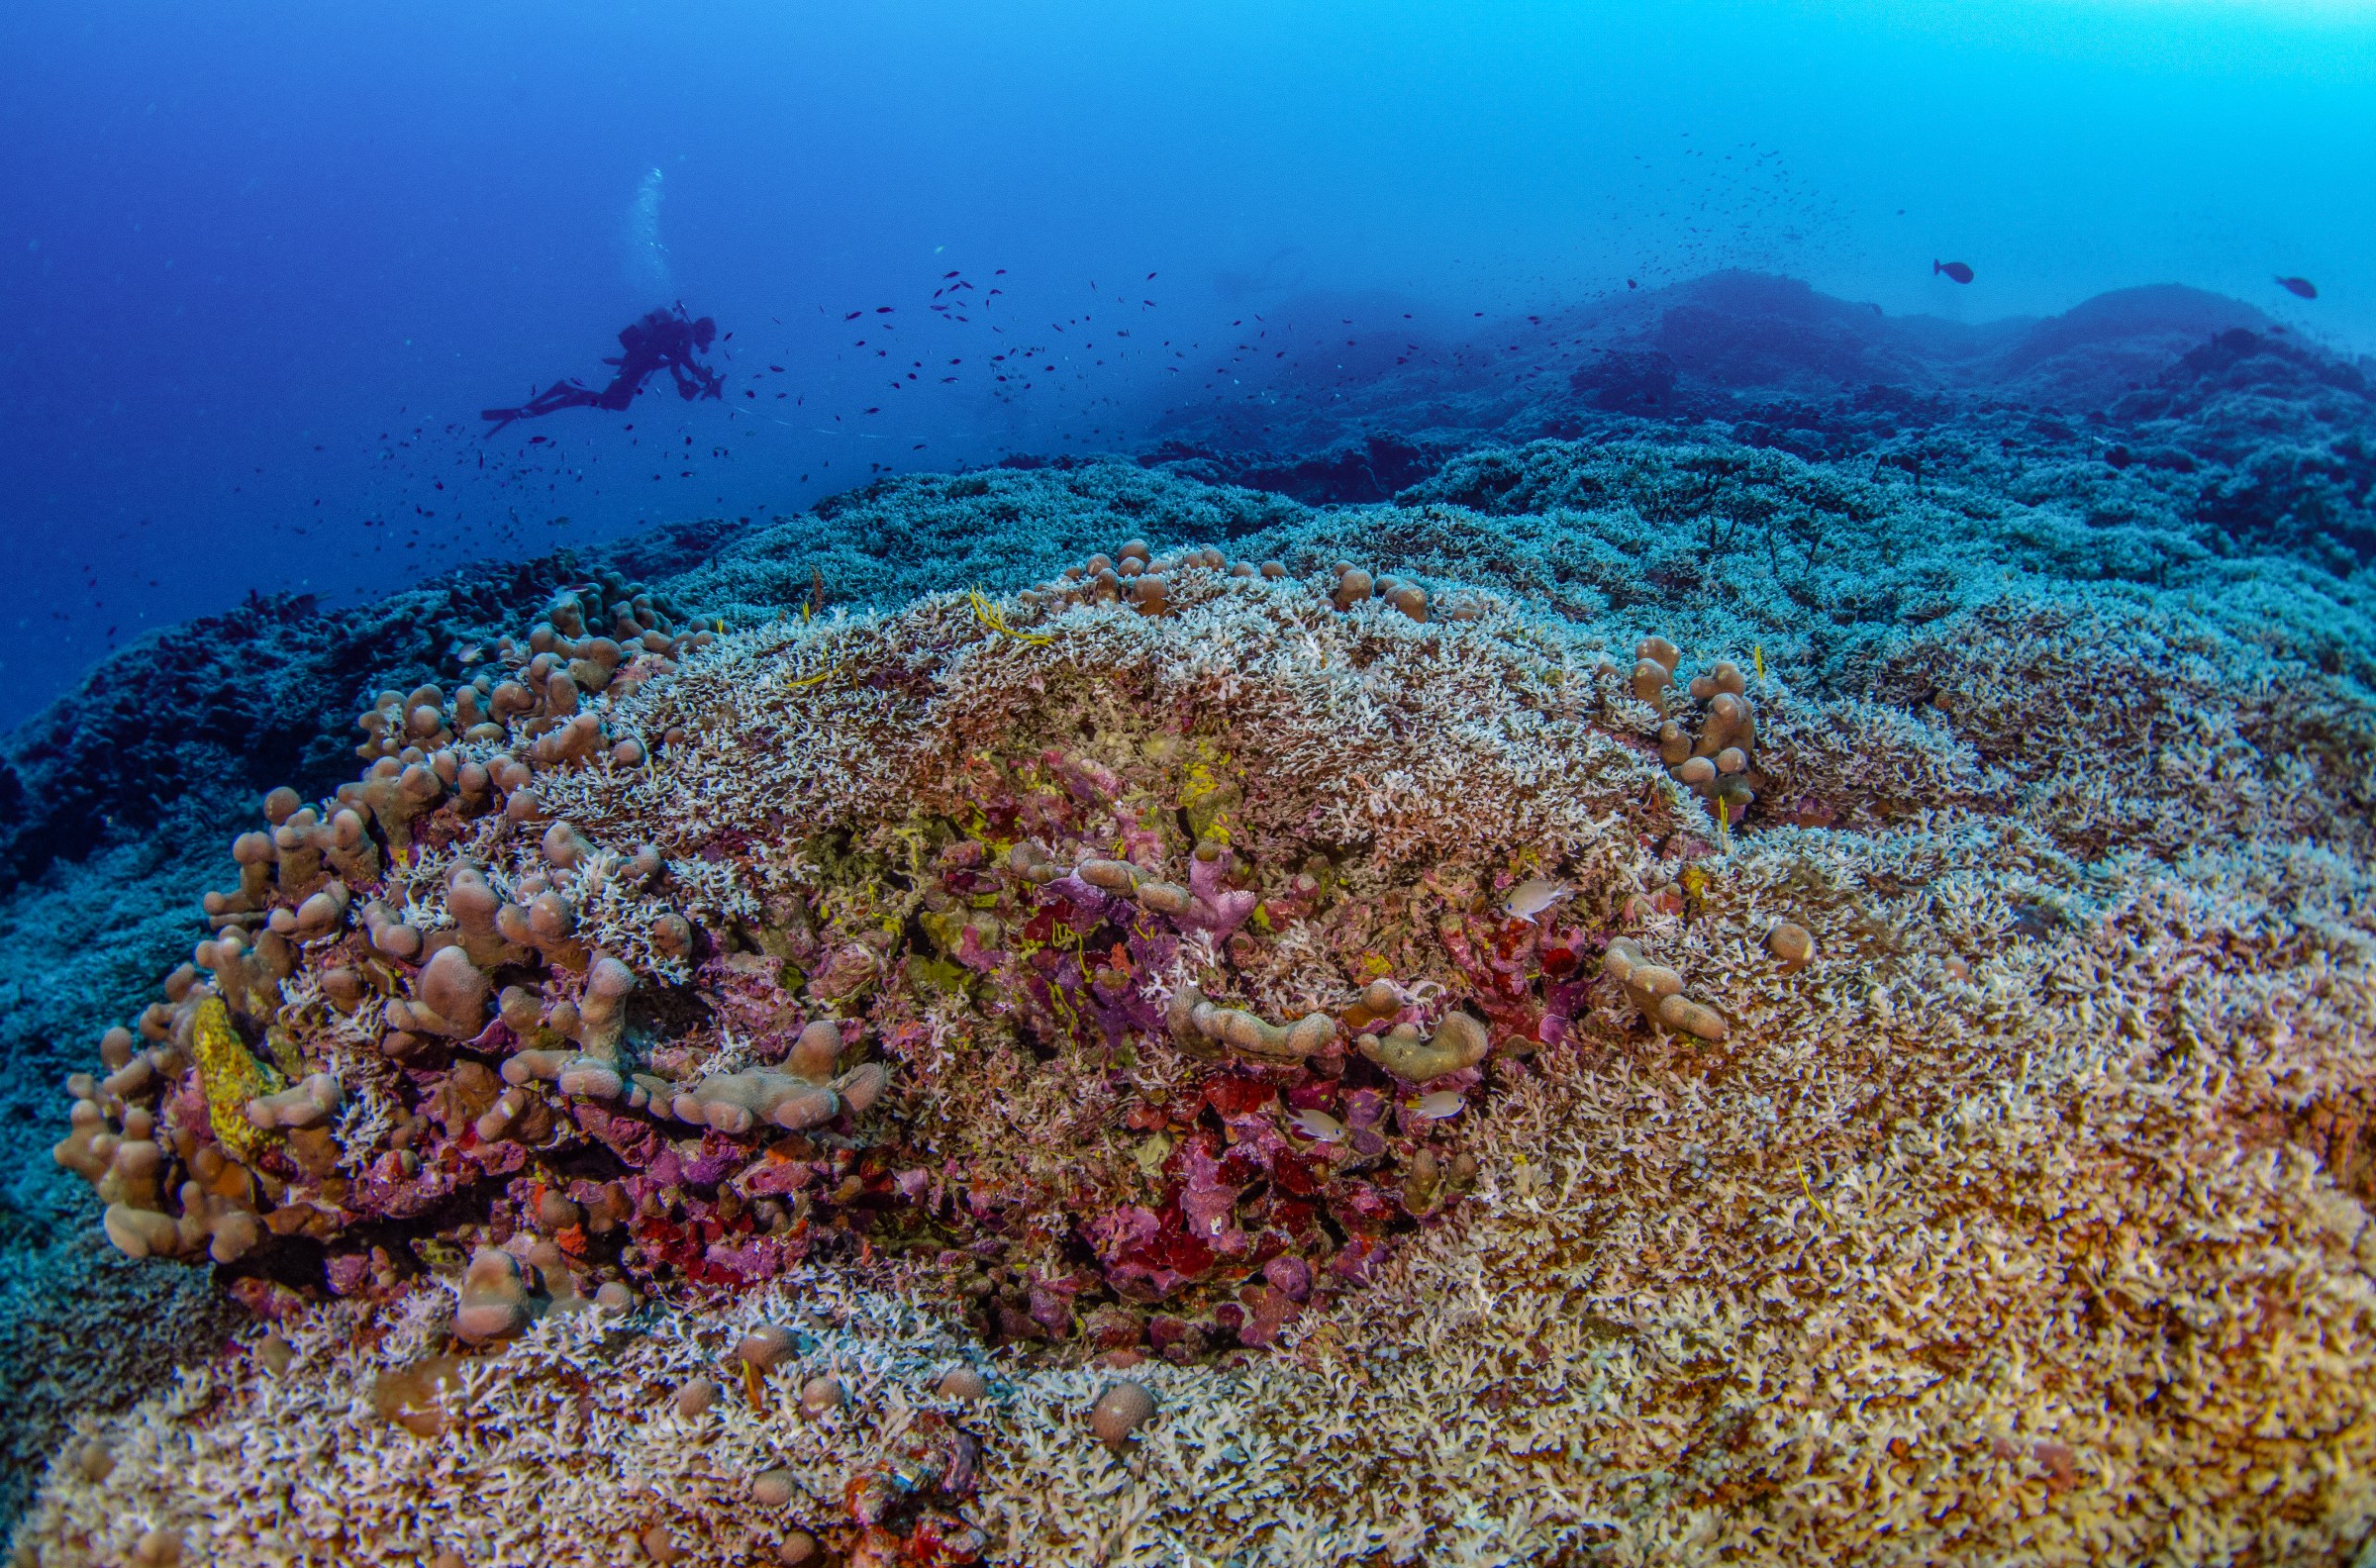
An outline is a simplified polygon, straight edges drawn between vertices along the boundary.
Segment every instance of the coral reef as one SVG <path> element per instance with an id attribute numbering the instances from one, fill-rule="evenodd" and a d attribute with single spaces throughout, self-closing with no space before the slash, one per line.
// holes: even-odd
<path id="1" fill-rule="evenodd" d="M 1437 622 L 1411 590 L 1340 565 L 1323 589 L 1204 550 L 1160 558 L 1135 542 L 1120 557 L 1142 590 L 1123 613 L 1102 555 L 1009 612 L 941 598 L 885 621 L 783 623 L 680 673 L 565 669 L 589 635 L 577 594 L 501 657 L 517 677 L 379 699 L 364 717 L 366 775 L 316 807 L 278 790 L 264 804 L 274 831 L 239 839 L 240 889 L 208 901 L 218 929 L 138 1022 L 102 1042 L 107 1078 L 75 1077 L 72 1131 L 54 1155 L 100 1188 L 109 1233 L 128 1253 L 243 1258 L 310 1243 L 337 1294 L 380 1293 L 465 1254 L 463 1339 L 484 1342 L 524 1328 L 536 1294 L 756 1280 L 841 1246 L 930 1253 L 954 1274 L 988 1342 L 1054 1341 L 1188 1360 L 1269 1342 L 1313 1301 L 1368 1279 L 1390 1242 L 1466 1184 L 1462 1162 L 1434 1148 L 1470 1104 L 1497 1032 L 1527 1053 L 1558 1038 L 1571 1003 L 1534 993 L 1530 973 L 1575 969 L 1575 928 L 1500 917 L 1491 854 L 1513 828 L 1571 862 L 1627 821 L 1660 834 L 1668 806 L 1634 801 L 1614 819 L 1530 799 L 1553 773 L 1577 786 L 1631 767 L 1617 666 L 1548 667 L 1503 608 L 1477 599 Z M 1536 693 L 1532 724 L 1462 761 L 1457 807 L 1426 790 L 1343 798 L 1364 751 L 1382 765 L 1448 686 Z M 1220 679 L 1199 650 L 1296 636 L 1310 642 L 1311 667 Z M 1095 670 L 1102 733 L 1054 747 L 1068 700 L 1047 687 Z M 1299 714 L 1330 689 L 1352 735 L 1309 734 Z M 1061 1170 L 1044 1162 L 1026 1113 L 1072 1129 Z M 968 670 L 972 684 L 927 699 L 918 666 Z M 976 1096 L 1036 1060 L 1062 1069 L 1006 1085 L 994 1120 Z M 651 633 L 653 661 L 675 661 L 708 639 Z M 806 743 L 752 744 L 797 721 Z M 951 1084 L 955 1037 L 979 1057 Z"/>
<path id="2" fill-rule="evenodd" d="M 536 1323 L 495 1356 L 450 1354 L 450 1332 L 469 1311 L 469 1289 L 414 1295 L 392 1314 L 346 1306 L 297 1308 L 130 1424 L 77 1442 L 74 1471 L 89 1489 L 59 1523 L 79 1560 L 134 1561 L 143 1541 L 163 1538 L 184 1562 L 821 1562 L 819 1541 L 798 1521 L 827 1516 L 850 1521 L 836 1533 L 849 1562 L 978 1561 L 988 1540 L 956 1514 L 978 1490 L 979 1443 L 967 1430 L 967 1398 L 935 1391 L 967 1366 L 963 1341 L 896 1301 L 804 1273 L 721 1312 L 567 1315 Z M 483 1516 L 456 1491 L 450 1455 L 468 1451 L 468 1474 L 537 1474 L 533 1493 Z M 191 1491 L 220 1498 L 210 1514 L 154 1506 L 140 1492 L 159 1467 L 179 1468 Z M 301 1466 L 264 1461 L 245 1444 L 267 1430 L 319 1432 L 321 1444 Z M 758 1364 L 732 1348 L 744 1323 L 780 1336 L 781 1351 Z"/>
<path id="3" fill-rule="evenodd" d="M 92 1020 L 125 1015 L 190 943 L 192 888 L 203 887 L 221 853 L 222 837 L 210 836 L 204 860 L 167 855 L 154 840 L 125 843 L 76 866 L 55 866 L 32 892 L 0 897 L 0 932 L 18 963 L 0 983 L 0 1033 L 11 1067 L 0 1079 L 10 1175 L 0 1207 L 0 1390 L 7 1418 L 0 1449 L 0 1516 L 11 1520 L 77 1417 L 125 1410 L 169 1379 L 175 1365 L 209 1355 L 246 1315 L 203 1270 L 134 1263 L 103 1236 L 100 1208 L 84 1180 L 53 1165 L 46 1152 L 60 1130 L 55 1121 L 56 1085 L 69 1068 L 89 1065 Z"/>
<path id="4" fill-rule="evenodd" d="M 1847 317 L 1739 360 L 1679 339 L 1566 396 L 1630 441 L 1373 443 L 1333 471 L 1402 490 L 1397 504 L 1328 512 L 1119 460 L 893 480 L 725 540 L 674 578 L 560 572 L 467 617 L 471 662 L 363 648 L 302 719 L 305 766 L 243 773 L 6 907 L 13 952 L 57 981 L 0 981 L 21 1075 L 3 1333 L 18 1464 L 50 1463 L 16 1545 L 27 1564 L 788 1562 L 2347 1560 L 2373 1521 L 2376 1141 L 2369 1131 L 2376 600 L 2356 559 L 2364 387 L 2333 360 L 2228 319 L 2098 420 L 1825 391 L 1805 371 Z M 2040 329 L 2032 390 L 2097 386 L 2089 355 L 2168 335 L 2144 313 Z M 360 712 L 360 777 L 334 788 L 320 709 Z M 1711 403 L 1711 364 L 1789 388 Z M 227 1294 L 263 1319 L 210 1359 Z M 1684 440 L 1643 398 L 1722 416 Z M 237 780 L 245 822 L 205 817 Z"/>
<path id="5" fill-rule="evenodd" d="M 2328 1363 L 2366 1341 L 2365 1210 L 2317 1172 L 2318 1125 L 2236 1159 L 2231 1084 L 2154 1055 L 2232 1002 L 2279 1009 L 2291 1034 L 2263 1066 L 2328 1075 L 2366 994 L 2277 990 L 2258 946 L 2234 969 L 2200 968 L 2185 1007 L 2155 991 L 2156 952 L 2069 931 L 1989 958 L 1920 954 L 1893 984 L 1930 974 L 1955 1024 L 1946 1034 L 1857 986 L 1811 993 L 1758 975 L 1722 932 L 1832 856 L 1788 840 L 1741 866 L 1704 950 L 1760 1018 L 1771 1053 L 1712 1063 L 1696 1047 L 1650 1048 L 1607 1021 L 1569 1071 L 1529 1078 L 1492 1109 L 1480 1193 L 1374 1285 L 1238 1374 L 1140 1367 L 1162 1410 L 1123 1457 L 1104 1457 L 1095 1410 L 1113 1380 L 1089 1370 L 1020 1366 L 992 1381 L 988 1407 L 942 1408 L 930 1395 L 969 1337 L 912 1306 L 929 1274 L 885 1297 L 805 1275 L 732 1313 L 645 1319 L 611 1336 L 564 1319 L 456 1373 L 473 1474 L 527 1466 L 573 1477 L 532 1510 L 495 1513 L 444 1478 L 448 1452 L 372 1418 L 360 1391 L 439 1352 L 436 1292 L 372 1336 L 343 1308 L 295 1310 L 281 1328 L 298 1354 L 276 1372 L 257 1353 L 201 1373 L 132 1421 L 85 1428 L 112 1463 L 103 1486 L 57 1477 L 34 1537 L 74 1562 L 154 1529 L 180 1529 L 218 1561 L 395 1560 L 441 1548 L 467 1562 L 613 1561 L 658 1529 L 694 1562 L 744 1561 L 794 1530 L 872 1550 L 840 1503 L 881 1460 L 881 1434 L 928 1407 L 978 1441 L 972 1495 L 941 1500 L 1000 1561 L 1146 1560 L 1233 1543 L 1256 1561 L 1534 1560 L 1594 1548 L 1673 1560 L 1728 1546 L 1795 1560 L 1903 1560 L 2023 1548 L 2048 1560 L 2237 1554 L 2296 1561 L 2356 1530 L 2363 1395 Z M 725 1360 L 739 1326 L 822 1310 L 795 1361 L 767 1369 L 758 1408 L 729 1396 L 687 1414 L 669 1390 L 746 1380 Z M 2149 876 L 2109 889 L 2109 911 L 2192 909 L 2175 934 L 2200 953 L 2236 934 L 2212 884 Z M 1991 863 L 2000 844 L 1971 833 L 1919 836 L 1861 867 L 1949 880 Z M 2113 1041 L 2087 1021 L 2091 995 L 2055 981 L 2076 966 L 2150 1003 Z M 277 1482 L 258 1445 L 306 1431 L 314 1461 Z M 820 1418 L 797 1392 L 825 1365 L 858 1393 Z M 1851 883 L 1820 897 L 1848 931 L 1868 916 Z M 1993 944 L 2001 904 L 1963 911 L 1965 940 Z M 740 1506 L 737 1489 L 791 1501 L 785 1515 Z M 2315 944 L 2291 972 L 2326 989 Z M 2270 1341 L 2260 1315 L 2282 1301 L 2290 1328 Z"/>
<path id="6" fill-rule="evenodd" d="M 1136 541 L 1013 599 L 939 593 L 891 614 L 785 619 L 722 637 L 616 693 L 562 689 L 472 741 L 451 695 L 399 705 L 436 748 L 390 758 L 243 872 L 199 957 L 88 1080 L 60 1158 L 186 1235 L 164 1166 L 236 1208 L 241 1169 L 260 1227 L 244 1291 L 279 1327 L 132 1417 L 82 1423 L 108 1465 L 54 1468 L 20 1547 L 34 1563 L 105 1557 L 161 1530 L 214 1560 L 725 1561 L 832 1550 L 853 1561 L 1536 1561 L 1589 1551 L 1856 1562 L 2025 1550 L 2045 1558 L 2329 1553 L 2365 1528 L 2371 1296 L 2366 1136 L 2368 704 L 2351 683 L 2295 665 L 2280 704 L 2211 617 L 2003 597 L 1865 665 L 1879 690 L 1920 670 L 1930 720 L 1794 687 L 1753 647 L 1671 634 L 1613 641 L 1432 575 L 1422 603 L 1313 542 L 1262 564 Z M 566 1445 L 591 1461 L 539 1511 L 498 1513 L 427 1471 L 426 1430 L 490 1474 Z M 251 1454 L 263 1431 L 306 1431 L 318 1460 L 273 1492 Z M 2146 767 L 2129 703 L 2190 716 Z M 370 827 L 325 906 L 338 810 Z M 292 1297 L 302 1258 L 342 1303 Z"/>
<path id="7" fill-rule="evenodd" d="M 0 748 L 0 890 L 13 887 L 58 858 L 78 860 L 99 845 L 169 829 L 194 809 L 213 812 L 279 782 L 323 790 L 346 773 L 344 712 L 372 685 L 467 678 L 476 649 L 535 610 L 559 587 L 613 575 L 622 580 L 683 572 L 749 528 L 747 520 L 666 527 L 604 549 L 463 568 L 374 604 L 326 612 L 309 596 L 258 597 L 232 611 L 145 635 L 100 662 L 78 687 L 9 736 Z"/>
<path id="8" fill-rule="evenodd" d="M 1486 338 L 1419 349 L 1357 381 L 1243 383 L 1240 400 L 1185 407 L 1163 421 L 1145 461 L 1203 480 L 1256 486 L 1314 504 L 1406 502 L 1452 458 L 1535 440 L 1732 443 L 1892 475 L 1917 493 L 1938 480 L 1981 487 L 2030 503 L 2053 502 L 2112 526 L 2151 519 L 2220 553 L 2283 548 L 2344 574 L 2376 552 L 2370 454 L 2376 447 L 2376 402 L 2368 366 L 2302 341 L 2252 307 L 2181 286 L 2144 286 L 2099 296 L 2057 317 L 1974 325 L 1883 314 L 1875 307 L 1824 296 L 1798 280 L 1728 272 L 1486 329 Z"/>
<path id="9" fill-rule="evenodd" d="M 1967 327 L 1928 318 L 1890 318 L 1785 279 L 1730 272 L 1547 317 L 1466 366 L 1428 353 L 1349 387 L 1247 387 L 1252 409 L 1191 404 L 1168 421 L 1142 459 L 1204 485 L 1081 477 L 1073 459 L 1010 459 L 1053 482 L 1010 487 L 1003 472 L 882 484 L 820 503 L 812 518 L 687 522 L 600 550 L 468 568 L 369 607 L 326 613 L 304 598 L 275 598 L 146 637 L 103 662 L 83 685 L 10 738 L 0 770 L 0 877 L 11 883 L 123 832 L 155 829 L 169 806 L 209 808 L 283 779 L 317 792 L 335 779 L 341 735 L 325 722 L 369 686 L 455 679 L 462 654 L 526 614 L 553 589 L 611 571 L 654 581 L 692 573 L 695 602 L 729 607 L 716 582 L 779 564 L 787 580 L 741 601 L 772 610 L 800 605 L 819 564 L 840 601 L 888 606 L 953 581 L 1011 590 L 1120 535 L 1235 541 L 1301 517 L 1296 503 L 1387 503 L 1432 479 L 1452 457 L 1535 440 L 1730 443 L 1893 477 L 1916 493 L 1942 479 L 2121 525 L 2174 527 L 2207 549 L 2294 548 L 2338 570 L 2368 558 L 2372 408 L 2366 369 L 2296 340 L 2254 308 L 2175 286 L 2120 290 L 2050 320 Z M 1499 370 L 1505 349 L 1522 350 L 1513 378 Z"/>

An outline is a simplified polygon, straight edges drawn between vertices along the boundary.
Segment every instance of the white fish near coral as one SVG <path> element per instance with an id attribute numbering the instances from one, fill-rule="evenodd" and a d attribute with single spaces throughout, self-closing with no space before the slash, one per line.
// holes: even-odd
<path id="1" fill-rule="evenodd" d="M 1464 1108 L 1464 1099 L 1458 1092 L 1447 1090 L 1438 1090 L 1422 1097 L 1411 1104 L 1419 1116 L 1432 1120 L 1442 1120 L 1458 1115 Z"/>
<path id="2" fill-rule="evenodd" d="M 1291 1119 L 1299 1130 L 1312 1139 L 1322 1142 L 1341 1141 L 1345 1135 L 1345 1126 L 1335 1118 L 1317 1110 L 1307 1109 L 1295 1112 Z"/>
<path id="3" fill-rule="evenodd" d="M 1570 897 L 1575 890 L 1567 883 L 1535 878 L 1522 882 L 1512 889 L 1503 907 L 1512 918 L 1534 923 L 1536 916 Z"/>

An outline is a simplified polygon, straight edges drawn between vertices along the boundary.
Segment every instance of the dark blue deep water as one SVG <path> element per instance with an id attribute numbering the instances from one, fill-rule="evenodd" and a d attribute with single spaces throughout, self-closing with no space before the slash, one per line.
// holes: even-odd
<path id="1" fill-rule="evenodd" d="M 1803 280 L 1828 295 L 1964 324 L 2056 313 L 2112 288 L 2177 282 L 2233 298 L 2345 354 L 2376 343 L 2376 10 L 2344 4 L 1528 5 L 722 5 L 102 6 L 16 0 L 0 12 L 0 503 L 14 624 L 0 656 L 0 723 L 38 711 L 111 645 L 260 592 L 351 604 L 456 562 L 608 539 L 660 520 L 769 516 L 877 475 L 1037 452 L 1143 449 L 1182 418 L 1258 434 L 1277 399 L 1324 403 L 1407 357 L 1513 366 L 1548 350 L 1535 318 L 1733 267 Z M 675 299 L 722 324 L 727 397 L 690 405 L 653 393 L 624 417 L 578 411 L 481 441 L 476 413 L 566 375 L 593 377 L 627 320 Z"/>

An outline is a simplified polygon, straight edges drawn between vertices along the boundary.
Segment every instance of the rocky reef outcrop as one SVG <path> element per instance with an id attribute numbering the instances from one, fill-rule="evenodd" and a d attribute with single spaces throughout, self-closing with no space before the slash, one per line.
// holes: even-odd
<path id="1" fill-rule="evenodd" d="M 1365 504 L 1398 497 L 1461 455 L 1542 440 L 1642 442 L 1718 441 L 1826 462 L 1862 463 L 1916 488 L 1940 478 L 2189 533 L 2204 548 L 2243 553 L 2282 548 L 2346 572 L 2372 558 L 2369 451 L 2376 448 L 2376 412 L 2367 364 L 2308 341 L 2248 305 L 2173 284 L 2114 291 L 2052 318 L 1973 325 L 1886 314 L 1784 278 L 1730 271 L 1598 305 L 1491 325 L 1490 335 L 1418 352 L 1354 386 L 1251 385 L 1244 403 L 1198 404 L 1167 418 L 1143 460 L 1199 479 L 1275 491 L 1310 504 Z"/>

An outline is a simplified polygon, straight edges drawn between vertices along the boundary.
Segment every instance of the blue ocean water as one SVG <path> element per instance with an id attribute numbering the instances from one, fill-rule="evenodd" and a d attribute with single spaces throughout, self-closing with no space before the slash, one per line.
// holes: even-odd
<path id="1" fill-rule="evenodd" d="M 0 514 L 16 622 L 0 659 L 0 724 L 42 707 L 110 645 L 261 591 L 351 603 L 452 562 L 613 537 L 654 520 L 780 513 L 884 472 L 1134 445 L 1180 408 L 1330 389 L 1399 355 L 1448 349 L 1527 316 L 1734 266 L 1790 276 L 1890 312 L 1976 321 L 2058 312 L 2108 288 L 2170 281 L 2228 294 L 2344 351 L 2376 344 L 2376 7 L 2279 4 L 1444 5 L 425 4 L 388 9 L 13 0 L 0 33 Z M 568 375 L 598 380 L 622 324 L 677 299 L 721 323 L 725 399 L 684 404 L 656 388 L 624 417 L 578 410 L 482 440 L 477 414 Z"/>

